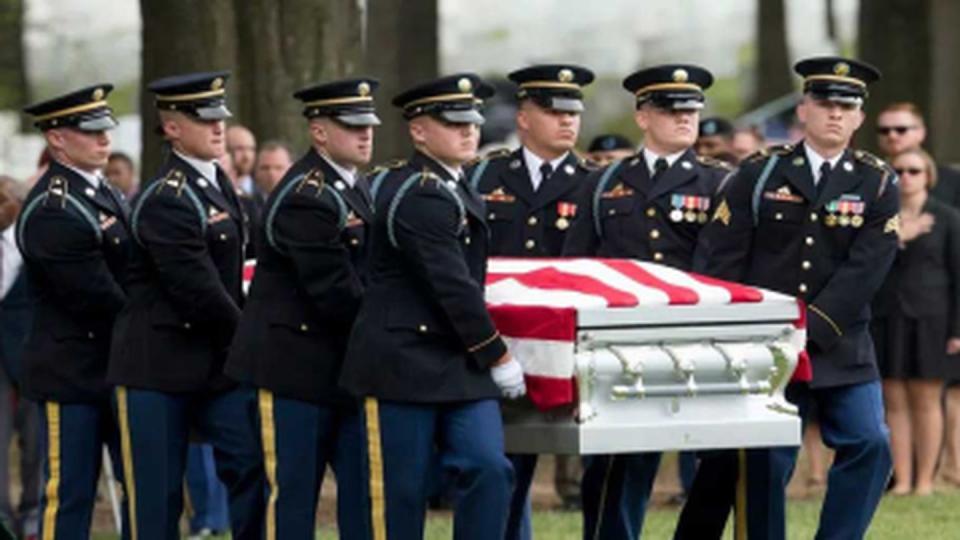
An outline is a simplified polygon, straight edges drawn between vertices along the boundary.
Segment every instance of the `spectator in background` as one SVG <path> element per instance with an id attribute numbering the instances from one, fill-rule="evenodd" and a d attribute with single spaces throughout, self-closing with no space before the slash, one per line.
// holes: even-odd
<path id="1" fill-rule="evenodd" d="M 42 473 L 42 463 L 40 447 L 40 416 L 37 404 L 20 396 L 18 390 L 21 372 L 21 357 L 32 318 L 33 308 L 28 294 L 26 274 L 23 270 L 23 261 L 14 238 L 14 224 L 21 208 L 28 186 L 5 176 L 0 176 L 0 363 L 3 367 L 0 371 L 0 518 L 8 528 L 16 533 L 18 538 L 36 538 L 39 530 L 40 493 Z M 22 490 L 18 507 L 14 510 L 10 497 L 10 472 L 18 468 Z M 9 467 L 10 444 L 16 433 L 19 445 L 19 462 L 17 467 Z M 47 163 L 41 163 L 43 169 Z"/>
<path id="2" fill-rule="evenodd" d="M 258 152 L 254 172 L 255 199 L 260 207 L 274 188 L 279 182 L 292 164 L 292 158 L 290 150 L 284 143 L 276 141 L 268 141 L 261 146 Z"/>
<path id="3" fill-rule="evenodd" d="M 237 124 L 229 127 L 226 132 L 226 144 L 227 152 L 231 158 L 235 172 L 234 185 L 248 195 L 254 192 L 253 172 L 255 163 L 257 146 L 255 137 L 249 129 L 241 125 Z"/>
<path id="4" fill-rule="evenodd" d="M 876 128 L 878 145 L 887 160 L 906 151 L 921 148 L 926 138 L 926 129 L 922 112 L 915 104 L 908 102 L 896 102 L 888 105 L 880 112 L 877 118 Z M 937 165 L 937 179 L 935 187 L 930 190 L 930 194 L 956 208 L 960 206 L 960 171 L 949 166 Z"/>
<path id="5" fill-rule="evenodd" d="M 876 128 L 878 146 L 887 159 L 909 150 L 921 148 L 926 138 L 926 129 L 922 111 L 912 102 L 895 102 L 884 107 L 877 117 Z M 943 476 L 952 483 L 960 484 L 960 377 L 954 378 L 947 378 L 946 400 L 944 457 L 942 469 Z M 950 166 L 936 165 L 937 182 L 930 191 L 930 195 L 956 208 L 960 208 L 960 172 Z"/>
<path id="6" fill-rule="evenodd" d="M 599 166 L 605 166 L 617 160 L 627 158 L 636 152 L 636 145 L 631 142 L 627 137 L 619 134 L 602 134 L 593 138 L 587 150 L 587 157 Z"/>
<path id="7" fill-rule="evenodd" d="M 732 150 L 732 145 L 734 130 L 732 123 L 727 119 L 719 117 L 712 117 L 701 120 L 699 127 L 699 136 L 693 148 L 698 155 L 709 157 L 730 163 L 735 162 Z"/>
<path id="8" fill-rule="evenodd" d="M 941 399 L 945 379 L 960 376 L 960 325 L 960 213 L 949 205 L 927 195 L 937 182 L 937 169 L 932 158 L 920 148 L 912 148 L 894 157 L 891 163 L 900 178 L 900 211 L 899 250 L 894 264 L 883 286 L 875 298 L 871 328 L 877 350 L 893 456 L 894 484 L 890 493 L 928 495 L 932 493 L 934 476 L 942 442 L 943 426 Z"/>
<path id="9" fill-rule="evenodd" d="M 104 172 L 106 179 L 124 195 L 127 200 L 132 199 L 139 187 L 139 182 L 135 173 L 135 167 L 133 161 L 130 156 L 122 152 L 113 152 L 109 157 Z"/>
<path id="10" fill-rule="evenodd" d="M 734 159 L 733 162 L 738 163 L 747 157 L 766 147 L 765 140 L 763 135 L 756 126 L 749 126 L 735 129 L 732 137 L 731 146 L 731 153 Z"/>

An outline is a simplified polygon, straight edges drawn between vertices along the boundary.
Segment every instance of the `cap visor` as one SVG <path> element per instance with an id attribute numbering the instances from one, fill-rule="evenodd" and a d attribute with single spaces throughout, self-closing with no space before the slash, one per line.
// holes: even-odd
<path id="1" fill-rule="evenodd" d="M 80 120 L 75 127 L 82 131 L 95 132 L 109 130 L 118 126 L 118 122 L 110 114 L 98 117 Z"/>
<path id="2" fill-rule="evenodd" d="M 859 106 L 865 102 L 862 97 L 835 93 L 827 93 L 811 92 L 811 96 L 815 99 L 848 105 L 852 105 Z"/>
<path id="3" fill-rule="evenodd" d="M 336 120 L 349 126 L 355 126 L 359 127 L 364 126 L 377 126 L 381 125 L 381 121 L 375 113 L 370 112 L 366 113 L 345 114 L 336 116 Z"/>
<path id="4" fill-rule="evenodd" d="M 558 111 L 564 112 L 579 113 L 583 111 L 584 107 L 582 101 L 578 99 L 555 97 L 551 101 L 551 109 Z"/>
<path id="5" fill-rule="evenodd" d="M 694 100 L 687 100 L 685 101 L 674 101 L 670 107 L 673 110 L 699 110 L 704 108 L 704 104 L 702 101 Z"/>
<path id="6" fill-rule="evenodd" d="M 224 120 L 232 117 L 232 114 L 226 106 L 225 104 L 213 107 L 196 107 L 194 110 L 196 117 L 202 120 Z"/>
<path id="7" fill-rule="evenodd" d="M 449 122 L 454 123 L 473 124 L 480 125 L 484 124 L 485 120 L 483 116 L 475 109 L 467 109 L 465 110 L 444 110 L 439 112 L 439 116 L 443 119 Z"/>

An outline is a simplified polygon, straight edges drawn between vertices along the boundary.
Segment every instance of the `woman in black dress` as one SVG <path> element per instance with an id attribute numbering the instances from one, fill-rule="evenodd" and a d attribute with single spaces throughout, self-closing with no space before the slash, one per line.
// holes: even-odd
<path id="1" fill-rule="evenodd" d="M 942 443 L 943 417 L 940 401 L 945 379 L 956 378 L 960 368 L 960 315 L 960 280 L 960 212 L 928 195 L 936 180 L 936 169 L 932 158 L 921 149 L 905 151 L 893 159 L 892 164 L 900 179 L 901 212 L 900 249 L 895 263 L 875 300 L 872 330 L 882 377 L 887 419 L 890 428 L 895 480 L 891 493 L 927 495 L 932 492 L 935 470 Z"/>

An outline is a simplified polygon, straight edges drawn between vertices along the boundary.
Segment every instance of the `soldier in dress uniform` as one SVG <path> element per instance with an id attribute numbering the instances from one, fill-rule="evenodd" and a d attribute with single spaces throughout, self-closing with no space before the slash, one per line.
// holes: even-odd
<path id="1" fill-rule="evenodd" d="M 509 354 L 486 309 L 483 295 L 489 235 L 482 201 L 463 176 L 462 165 L 475 157 L 482 117 L 478 108 L 493 90 L 474 74 L 456 74 L 422 84 L 398 95 L 392 102 L 403 110 L 416 151 L 408 163 L 394 165 L 380 180 L 375 197 L 376 214 L 372 233 L 368 285 L 350 340 L 340 383 L 354 395 L 362 397 L 366 432 L 371 535 L 373 540 L 422 538 L 429 477 L 435 446 L 445 472 L 455 477 L 454 538 L 503 540 L 514 473 L 504 454 L 503 432 L 498 401 L 499 396 L 517 397 L 526 392 L 521 367 Z"/>
<path id="2" fill-rule="evenodd" d="M 141 192 L 132 212 L 131 228 L 137 247 L 127 278 L 128 300 L 116 323 L 108 379 L 115 384 L 132 533 L 139 540 L 177 538 L 182 505 L 182 484 L 189 435 L 195 434 L 215 447 L 217 472 L 228 488 L 232 532 L 235 539 L 260 538 L 264 525 L 265 485 L 256 427 L 256 396 L 253 389 L 238 385 L 223 374 L 223 365 L 241 312 L 244 216 L 230 181 L 214 160 L 223 153 L 224 119 L 231 115 L 225 104 L 226 71 L 173 76 L 149 83 L 148 88 L 155 96 L 161 128 L 171 150 L 160 172 Z"/>
<path id="3" fill-rule="evenodd" d="M 330 463 L 336 473 L 339 532 L 343 538 L 364 538 L 366 518 L 363 479 L 363 432 L 355 402 L 336 386 L 349 334 L 361 301 L 366 230 L 374 218 L 365 179 L 357 170 L 371 160 L 374 126 L 381 124 L 374 110 L 373 93 L 379 83 L 371 79 L 349 79 L 311 86 L 293 94 L 303 102 L 312 147 L 294 164 L 268 198 L 259 235 L 260 253 L 249 295 L 230 353 L 225 372 L 239 380 L 257 386 L 262 448 L 270 492 L 267 516 L 266 539 L 313 539 L 315 532 L 315 514 L 326 464 Z"/>
<path id="4" fill-rule="evenodd" d="M 515 126 L 522 146 L 513 152 L 503 151 L 492 154 L 468 169 L 467 178 L 486 203 L 486 216 L 491 233 L 489 256 L 548 257 L 560 256 L 564 239 L 577 210 L 574 197 L 589 168 L 573 153 L 580 127 L 580 116 L 583 110 L 582 88 L 594 80 L 594 73 L 577 65 L 554 64 L 532 66 L 511 72 L 507 77 L 518 86 L 516 97 L 519 102 Z M 530 538 L 528 495 L 537 461 L 537 454 L 514 454 L 509 456 L 515 469 L 516 483 L 506 538 Z"/>
<path id="5" fill-rule="evenodd" d="M 846 58 L 820 57 L 799 61 L 794 70 L 804 78 L 804 94 L 796 112 L 805 130 L 800 144 L 775 147 L 746 159 L 724 186 L 702 239 L 706 255 L 704 270 L 714 276 L 795 295 L 807 305 L 807 351 L 812 359 L 813 375 L 811 382 L 795 382 L 787 388 L 787 398 L 798 405 L 802 419 L 815 403 L 825 443 L 836 451 L 816 538 L 863 538 L 889 478 L 891 459 L 874 347 L 869 333 L 870 303 L 891 265 L 897 249 L 898 205 L 897 179 L 893 170 L 873 155 L 849 147 L 852 136 L 864 120 L 862 108 L 869 84 L 879 79 L 879 71 L 867 64 Z M 746 500 L 738 500 L 738 527 L 752 538 L 785 538 L 785 490 L 796 456 L 796 448 L 749 450 L 743 460 Z M 730 468 L 730 460 L 704 458 L 693 490 L 725 497 L 720 516 L 725 521 L 734 487 L 700 479 L 716 477 L 716 468 Z M 677 538 L 720 538 L 724 522 L 685 510 Z"/>
<path id="6" fill-rule="evenodd" d="M 43 421 L 44 477 L 40 534 L 43 539 L 89 538 L 104 443 L 108 446 L 119 470 L 119 433 L 111 407 L 110 390 L 105 378 L 114 321 L 127 299 L 122 282 L 130 259 L 130 238 L 126 203 L 121 195 L 101 176 L 111 150 L 110 130 L 117 125 L 106 99 L 113 86 L 101 83 L 25 108 L 43 134 L 52 159 L 48 168 L 27 196 L 16 229 L 16 239 L 24 259 L 29 285 L 36 302 L 35 314 L 23 354 L 23 391 L 27 397 L 40 403 Z"/>
<path id="7" fill-rule="evenodd" d="M 698 237 L 709 217 L 711 198 L 730 166 L 712 159 L 699 157 L 691 149 L 697 137 L 699 113 L 704 101 L 703 91 L 712 84 L 713 76 L 706 70 L 697 66 L 670 64 L 638 71 L 624 80 L 623 86 L 636 96 L 635 120 L 644 133 L 644 146 L 631 157 L 617 161 L 590 175 L 578 196 L 577 217 L 568 233 L 562 253 L 567 256 L 630 258 L 657 262 L 688 271 L 693 267 Z M 582 485 L 585 539 L 632 539 L 639 536 L 646 507 L 660 460 L 660 452 L 619 455 L 597 455 L 586 459 Z"/>

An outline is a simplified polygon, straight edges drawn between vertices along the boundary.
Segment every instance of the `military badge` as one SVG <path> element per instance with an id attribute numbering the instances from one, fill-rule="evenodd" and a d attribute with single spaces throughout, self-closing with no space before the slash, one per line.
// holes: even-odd
<path id="1" fill-rule="evenodd" d="M 720 221 L 723 225 L 728 226 L 732 217 L 732 214 L 727 203 L 726 199 L 723 199 L 714 212 L 713 216 L 712 221 Z"/>
<path id="2" fill-rule="evenodd" d="M 482 195 L 483 200 L 487 202 L 511 203 L 515 202 L 515 196 L 509 194 L 504 191 L 503 187 L 498 187 L 493 191 L 488 194 Z"/>
<path id="3" fill-rule="evenodd" d="M 627 188 L 622 182 L 617 184 L 609 191 L 605 192 L 601 194 L 601 198 L 608 199 L 613 199 L 626 197 L 634 195 L 634 190 L 630 188 Z"/>
<path id="4" fill-rule="evenodd" d="M 789 186 L 785 185 L 774 191 L 766 191 L 763 195 L 764 199 L 781 202 L 801 203 L 805 200 L 801 196 L 793 194 Z"/>
<path id="5" fill-rule="evenodd" d="M 211 225 L 218 223 L 225 220 L 229 218 L 229 214 L 226 212 L 216 212 L 209 217 L 207 221 L 208 224 Z"/>
<path id="6" fill-rule="evenodd" d="M 558 201 L 556 209 L 558 217 L 555 223 L 556 228 L 560 230 L 566 230 L 570 225 L 570 219 L 574 218 L 576 214 L 577 206 L 576 204 L 568 202 Z"/>

